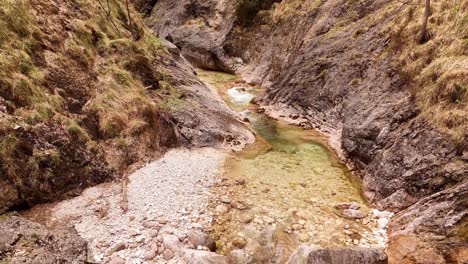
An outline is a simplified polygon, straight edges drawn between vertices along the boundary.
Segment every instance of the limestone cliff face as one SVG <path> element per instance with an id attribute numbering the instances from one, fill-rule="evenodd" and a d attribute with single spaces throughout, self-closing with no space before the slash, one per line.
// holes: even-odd
<path id="1" fill-rule="evenodd" d="M 451 23 L 444 14 L 452 12 L 459 19 L 468 11 L 465 1 L 444 5 L 434 4 L 433 39 L 424 45 L 417 42 L 422 6 L 405 4 L 390 0 L 364 1 L 335 0 L 331 1 L 275 1 L 268 5 L 255 6 L 254 15 L 240 19 L 238 15 L 243 13 L 233 1 L 171 1 L 159 0 L 146 22 L 160 36 L 174 42 L 196 66 L 239 73 L 248 81 L 262 86 L 266 90 L 256 101 L 269 115 L 309 128 L 315 128 L 338 138 L 334 143 L 361 177 L 365 194 L 376 207 L 400 212 L 393 224 L 391 239 L 401 232 L 422 237 L 420 242 L 443 261 L 459 261 L 467 257 L 457 250 L 467 246 L 466 241 L 450 232 L 443 231 L 443 221 L 427 218 L 425 223 L 416 220 L 416 212 L 431 214 L 427 204 L 447 209 L 456 204 L 457 216 L 437 212 L 437 217 L 449 221 L 456 227 L 466 225 L 467 204 L 466 195 L 468 177 L 466 119 L 466 97 L 452 94 L 458 100 L 456 104 L 445 103 L 445 93 L 428 95 L 421 85 L 437 61 L 448 59 L 466 61 L 466 46 L 460 45 L 454 53 L 447 54 L 459 40 L 460 34 L 444 39 L 444 35 L 455 34 L 443 29 L 442 25 Z M 453 114 L 452 119 L 457 121 L 448 127 L 439 125 L 437 120 L 445 118 L 430 109 L 437 109 Z M 459 66 L 464 75 L 447 72 L 460 85 L 466 87 L 467 68 Z M 404 259 L 410 263 L 425 263 L 423 259 L 414 258 L 409 251 Z M 414 220 L 409 230 L 407 222 L 401 221 L 400 214 Z M 439 91 L 452 89 L 449 83 L 438 86 Z M 435 84 L 443 77 L 441 73 L 431 77 Z M 395 244 L 391 242 L 389 251 L 394 253 Z M 463 131 L 453 138 L 456 129 Z M 454 248 L 447 247 L 448 240 Z M 396 232 L 400 228 L 405 231 Z"/>

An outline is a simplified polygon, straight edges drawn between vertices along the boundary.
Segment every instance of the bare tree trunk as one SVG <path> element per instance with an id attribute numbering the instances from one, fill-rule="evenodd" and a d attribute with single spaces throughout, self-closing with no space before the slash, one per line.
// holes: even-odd
<path id="1" fill-rule="evenodd" d="M 107 0 L 107 5 L 108 13 L 109 17 L 111 13 L 110 3 L 109 0 Z"/>
<path id="2" fill-rule="evenodd" d="M 126 0 L 126 5 L 128 16 L 128 25 L 131 30 L 132 24 L 132 23 L 130 11 L 129 0 Z"/>
<path id="3" fill-rule="evenodd" d="M 428 20 L 431 13 L 430 2 L 430 0 L 426 0 L 424 18 L 423 17 L 422 31 L 421 36 L 420 43 L 425 43 L 428 39 L 428 35 L 427 30 Z"/>

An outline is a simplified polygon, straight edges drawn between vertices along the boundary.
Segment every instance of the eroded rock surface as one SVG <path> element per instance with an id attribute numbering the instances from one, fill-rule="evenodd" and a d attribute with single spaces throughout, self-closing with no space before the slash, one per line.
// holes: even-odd
<path id="1" fill-rule="evenodd" d="M 386 254 L 382 250 L 362 248 L 344 248 L 342 249 L 324 249 L 312 250 L 309 254 L 307 261 L 307 263 L 312 264 L 345 264 L 349 263 L 370 264 L 387 264 L 387 258 Z"/>
<path id="2" fill-rule="evenodd" d="M 66 263 L 71 263 L 82 264 L 87 263 L 87 244 L 78 234 L 73 228 L 50 231 L 45 227 L 37 223 L 32 222 L 21 217 L 13 215 L 3 215 L 0 220 L 0 261 L 7 263 L 39 263 L 43 264 Z"/>
<path id="3" fill-rule="evenodd" d="M 187 52 L 187 57 L 197 65 L 205 68 L 239 72 L 248 81 L 258 84 L 266 88 L 265 92 L 255 100 L 268 115 L 308 128 L 315 128 L 330 135 L 332 145 L 340 151 L 362 178 L 365 195 L 377 207 L 405 214 L 410 219 L 417 219 L 416 213 L 409 213 L 419 209 L 428 214 L 420 201 L 433 199 L 433 206 L 439 205 L 448 209 L 453 206 L 435 198 L 439 195 L 452 193 L 451 201 L 456 204 L 464 203 L 464 197 L 455 193 L 455 186 L 462 186 L 467 181 L 468 167 L 466 160 L 466 132 L 462 142 L 456 142 L 424 118 L 411 93 L 414 83 L 396 62 L 397 58 L 391 56 L 395 37 L 390 29 L 402 20 L 401 14 L 414 14 L 414 7 L 388 0 L 372 1 L 304 1 L 300 4 L 286 0 L 266 7 L 257 6 L 253 18 L 245 23 L 229 13 L 236 9 L 230 1 L 209 5 L 211 1 L 187 1 L 179 5 L 171 1 L 159 0 L 147 22 L 161 37 L 166 37 Z M 414 233 L 421 228 L 429 230 L 440 228 L 441 223 L 425 226 L 422 221 L 415 221 L 409 233 Z M 447 249 L 443 251 L 435 250 L 446 262 L 459 255 L 458 249 Z M 439 214 L 441 221 L 453 222 L 453 226 L 463 226 L 463 218 L 453 218 L 448 214 Z M 427 239 L 439 244 L 440 238 L 432 231 L 427 233 Z M 446 234 L 457 244 L 463 243 L 463 238 L 453 234 Z M 221 22 L 217 17 L 224 12 L 229 12 Z M 463 215 L 467 208 L 457 207 Z M 193 49 L 193 54 L 202 54 L 190 58 Z M 420 261 L 428 261 L 431 257 L 424 258 Z"/>

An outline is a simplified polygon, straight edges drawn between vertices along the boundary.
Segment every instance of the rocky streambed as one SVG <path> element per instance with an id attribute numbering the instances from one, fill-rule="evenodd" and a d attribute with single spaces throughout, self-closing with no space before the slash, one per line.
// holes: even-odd
<path id="1" fill-rule="evenodd" d="M 81 247 L 63 257 L 66 261 L 78 257 L 92 263 L 131 264 L 148 263 L 320 263 L 328 258 L 350 260 L 356 259 L 365 263 L 386 263 L 384 251 L 387 243 L 386 228 L 392 214 L 370 208 L 363 197 L 357 181 L 327 144 L 327 139 L 318 133 L 279 123 L 255 112 L 251 102 L 258 90 L 247 85 L 235 76 L 216 72 L 198 71 L 199 76 L 211 89 L 216 89 L 229 106 L 238 113 L 238 118 L 249 124 L 257 136 L 256 142 L 239 152 L 228 153 L 210 148 L 192 149 L 176 149 L 168 152 L 161 159 L 147 164 L 128 177 L 128 184 L 109 183 L 86 189 L 79 197 L 52 204 L 41 205 L 23 213 L 27 218 L 41 223 L 50 230 L 60 230 L 64 227 L 73 229 L 74 238 Z M 19 223 L 3 225 L 7 237 L 23 236 L 21 229 L 15 228 Z M 13 259 L 20 259 L 23 251 L 15 248 Z"/>
<path id="2" fill-rule="evenodd" d="M 356 179 L 338 158 L 328 145 L 327 138 L 314 131 L 301 129 L 272 120 L 257 112 L 250 103 L 257 93 L 256 88 L 245 84 L 233 75 L 199 70 L 198 75 L 206 83 L 217 89 L 223 98 L 231 108 L 236 110 L 257 134 L 257 141 L 242 151 L 227 157 L 221 177 L 221 182 L 216 184 L 214 190 L 218 195 L 217 201 L 212 201 L 214 216 L 212 231 L 217 242 L 219 253 L 227 254 L 234 263 L 261 263 L 265 262 L 282 263 L 300 259 L 305 263 L 313 250 L 328 248 L 363 248 L 384 250 L 387 242 L 386 229 L 389 219 L 394 214 L 369 208 L 361 193 Z M 377 256 L 375 260 L 367 263 L 376 263 L 381 256 Z"/>

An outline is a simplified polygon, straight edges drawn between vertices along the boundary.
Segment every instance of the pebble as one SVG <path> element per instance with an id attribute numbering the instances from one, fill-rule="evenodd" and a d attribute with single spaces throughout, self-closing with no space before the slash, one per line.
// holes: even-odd
<path id="1" fill-rule="evenodd" d="M 156 254 L 155 251 L 151 250 L 147 250 L 149 251 L 146 251 L 143 258 L 146 260 L 153 260 L 151 259 L 155 258 Z"/>
<path id="2" fill-rule="evenodd" d="M 226 205 L 222 204 L 221 204 L 217 206 L 216 207 L 215 209 L 217 213 L 222 214 L 226 213 L 228 211 L 228 207 Z"/>
<path id="3" fill-rule="evenodd" d="M 123 250 L 127 247 L 127 244 L 124 242 L 119 242 L 113 246 L 109 252 L 108 255 L 111 255 L 116 252 Z"/>
<path id="4" fill-rule="evenodd" d="M 165 249 L 164 245 L 160 245 L 162 246 L 158 247 L 157 253 L 159 254 L 163 254 L 163 253 Z"/>
<path id="5" fill-rule="evenodd" d="M 170 260 L 175 256 L 173 252 L 171 250 L 167 249 L 165 250 L 164 250 L 163 254 L 163 258 L 168 261 L 169 260 Z"/>
<path id="6" fill-rule="evenodd" d="M 379 220 L 378 218 L 377 224 L 378 222 L 378 227 L 381 229 L 385 229 L 387 226 L 389 222 L 390 221 L 386 218 L 380 218 Z"/>
<path id="7" fill-rule="evenodd" d="M 163 225 L 167 224 L 168 220 L 163 218 L 162 219 L 158 219 L 158 223 Z"/>
<path id="8" fill-rule="evenodd" d="M 109 264 L 125 264 L 125 260 L 121 259 L 123 258 L 117 257 L 113 257 L 109 262 Z"/>
<path id="9" fill-rule="evenodd" d="M 145 239 L 145 237 L 143 236 L 139 236 L 134 240 L 138 243 L 143 243 Z"/>
<path id="10" fill-rule="evenodd" d="M 232 207 L 239 210 L 245 210 L 249 208 L 243 203 L 239 201 L 232 201 L 231 204 Z"/>
<path id="11" fill-rule="evenodd" d="M 222 196 L 220 199 L 222 203 L 226 203 L 227 204 L 231 203 L 231 198 L 230 200 L 228 196 Z"/>
<path id="12" fill-rule="evenodd" d="M 310 238 L 309 235 L 304 233 L 300 233 L 298 236 L 299 241 L 301 242 L 305 242 L 309 241 Z"/>
<path id="13" fill-rule="evenodd" d="M 341 216 L 344 218 L 351 219 L 357 219 L 357 220 L 365 218 L 367 216 L 364 213 L 359 210 L 351 209 L 346 209 L 341 212 Z"/>
<path id="14" fill-rule="evenodd" d="M 341 210 L 350 209 L 354 210 L 358 210 L 362 207 L 360 205 L 355 202 L 350 202 L 352 203 L 340 203 L 335 205 L 335 208 Z"/>
<path id="15" fill-rule="evenodd" d="M 245 247 L 247 245 L 247 241 L 244 237 L 238 236 L 236 237 L 232 240 L 232 245 L 237 248 L 241 249 Z"/>
<path id="16" fill-rule="evenodd" d="M 197 223 L 193 223 L 192 226 L 193 229 L 203 229 L 203 226 L 201 224 Z"/>
<path id="17" fill-rule="evenodd" d="M 303 228 L 303 226 L 299 224 L 293 224 L 292 227 L 292 229 L 297 230 L 299 230 Z"/>
<path id="18" fill-rule="evenodd" d="M 149 236 L 153 238 L 158 236 L 159 232 L 156 230 L 150 230 L 149 232 Z"/>

